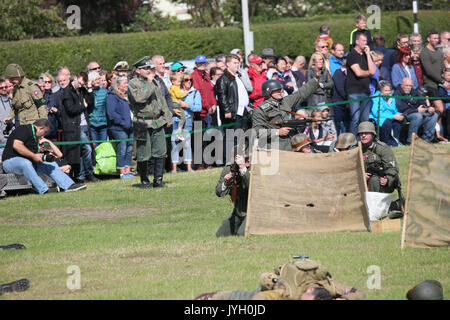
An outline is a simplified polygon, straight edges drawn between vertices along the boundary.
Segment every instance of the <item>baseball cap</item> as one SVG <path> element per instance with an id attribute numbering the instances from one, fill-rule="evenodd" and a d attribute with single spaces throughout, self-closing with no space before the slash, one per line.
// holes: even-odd
<path id="1" fill-rule="evenodd" d="M 254 56 L 250 61 L 250 63 L 252 63 L 259 64 L 263 62 L 263 59 L 262 58 L 258 56 Z"/>
<path id="2" fill-rule="evenodd" d="M 196 55 L 195 62 L 196 63 L 206 63 L 207 61 L 206 57 L 203 55 L 198 55 L 197 57 Z"/>

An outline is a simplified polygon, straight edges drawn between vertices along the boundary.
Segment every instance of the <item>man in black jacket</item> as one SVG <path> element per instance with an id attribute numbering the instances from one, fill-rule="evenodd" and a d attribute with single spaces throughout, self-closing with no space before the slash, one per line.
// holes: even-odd
<path id="1" fill-rule="evenodd" d="M 74 80 L 63 90 L 62 97 L 61 119 L 63 131 L 62 141 L 71 141 L 90 140 L 89 117 L 87 113 L 88 106 L 94 104 L 94 95 L 92 91 L 92 87 L 88 84 L 88 77 L 86 73 L 81 72 L 74 76 Z M 73 178 L 81 182 L 88 181 L 95 182 L 99 180 L 93 174 L 94 171 L 92 161 L 92 150 L 90 144 L 81 144 L 71 144 L 63 146 L 63 152 L 68 163 L 71 165 Z"/>
<path id="2" fill-rule="evenodd" d="M 419 129 L 423 124 L 423 133 L 421 137 L 424 141 L 430 142 L 434 139 L 435 133 L 435 128 L 438 116 L 434 109 L 430 104 L 428 100 L 416 99 L 397 99 L 397 108 L 399 112 L 403 114 L 410 123 L 408 133 L 407 144 L 411 144 L 412 133 L 418 134 Z M 413 84 L 410 78 L 404 77 L 400 86 L 394 93 L 395 96 L 419 96 L 416 90 L 412 89 Z"/>

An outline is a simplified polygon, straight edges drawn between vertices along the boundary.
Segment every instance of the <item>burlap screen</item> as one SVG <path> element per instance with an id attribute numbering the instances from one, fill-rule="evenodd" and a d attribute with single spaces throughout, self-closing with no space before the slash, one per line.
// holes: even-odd
<path id="1" fill-rule="evenodd" d="M 364 231 L 368 229 L 368 219 L 363 197 L 365 188 L 362 165 L 361 152 L 359 148 L 344 152 L 323 154 L 310 154 L 273 150 L 258 150 L 254 148 L 252 155 L 252 164 L 246 227 L 246 235 L 283 233 L 297 233 L 343 231 Z M 267 170 L 268 165 L 264 165 L 262 159 L 271 159 L 271 170 Z"/>
<path id="2" fill-rule="evenodd" d="M 431 144 L 425 142 L 416 136 L 413 136 L 408 182 L 407 203 L 406 202 L 407 214 L 404 219 L 404 242 L 402 246 L 418 247 L 425 248 L 429 247 L 446 246 L 450 244 L 450 207 L 449 203 L 450 199 L 450 151 L 445 148 L 439 148 Z"/>

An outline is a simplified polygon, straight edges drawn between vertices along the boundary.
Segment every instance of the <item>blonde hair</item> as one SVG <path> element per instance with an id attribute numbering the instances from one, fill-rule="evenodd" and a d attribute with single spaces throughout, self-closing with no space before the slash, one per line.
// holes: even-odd
<path id="1" fill-rule="evenodd" d="M 43 73 L 39 75 L 39 79 L 45 80 L 44 79 L 44 77 L 49 78 L 51 82 L 51 84 L 52 88 L 55 84 L 55 80 L 53 76 L 48 72 L 44 72 L 46 73 Z"/>
<path id="2" fill-rule="evenodd" d="M 184 75 L 182 74 L 177 74 L 179 73 L 170 75 L 170 79 L 173 83 L 173 81 L 177 81 L 182 82 L 184 78 Z"/>
<path id="3" fill-rule="evenodd" d="M 311 69 L 314 65 L 315 67 L 315 63 L 314 61 L 316 57 L 317 56 L 318 56 L 322 58 L 324 63 L 324 68 L 325 66 L 325 58 L 322 53 L 316 52 L 312 54 L 309 62 L 308 68 Z"/>
<path id="4" fill-rule="evenodd" d="M 299 109 L 298 111 L 297 109 L 296 116 L 294 117 L 298 118 L 303 117 L 309 117 L 309 115 L 307 111 L 308 110 L 303 109 Z"/>

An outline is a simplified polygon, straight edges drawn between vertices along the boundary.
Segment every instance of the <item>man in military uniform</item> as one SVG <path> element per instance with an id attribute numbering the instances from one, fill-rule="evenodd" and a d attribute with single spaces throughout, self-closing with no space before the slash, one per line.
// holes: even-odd
<path id="1" fill-rule="evenodd" d="M 46 103 L 43 97 L 43 94 L 37 85 L 30 80 L 26 78 L 23 70 L 20 65 L 15 64 L 11 64 L 6 67 L 5 76 L 14 85 L 14 89 L 11 110 L 9 117 L 3 119 L 4 123 L 9 120 L 17 118 L 18 123 L 16 123 L 16 128 L 20 125 L 31 124 L 40 119 L 47 118 L 47 108 Z"/>
<path id="2" fill-rule="evenodd" d="M 320 69 L 316 73 L 316 78 L 310 80 L 295 93 L 283 97 L 284 89 L 280 81 L 276 80 L 267 80 L 262 85 L 262 96 L 266 97 L 264 101 L 254 110 L 252 118 L 253 127 L 256 131 L 257 136 L 259 140 L 259 147 L 264 148 L 274 148 L 272 137 L 278 138 L 279 144 L 278 149 L 288 151 L 292 151 L 291 143 L 289 133 L 293 129 L 289 127 L 281 127 L 273 122 L 285 121 L 291 119 L 291 113 L 295 107 L 299 106 L 304 101 L 319 87 Z"/>
<path id="3" fill-rule="evenodd" d="M 389 146 L 375 138 L 376 134 L 375 128 L 372 122 L 366 121 L 368 122 L 361 122 L 358 127 L 358 135 L 362 144 L 363 156 L 366 174 L 366 178 L 369 191 L 373 192 L 390 193 L 394 191 L 398 185 L 399 171 L 396 159 Z"/>
<path id="4" fill-rule="evenodd" d="M 343 133 L 339 135 L 337 140 L 330 145 L 330 151 L 328 152 L 340 152 L 350 150 L 359 146 L 358 145 L 355 135 L 352 133 Z"/>
<path id="5" fill-rule="evenodd" d="M 163 96 L 159 83 L 155 79 L 154 65 L 150 65 L 150 59 L 147 55 L 133 65 L 136 69 L 137 77 L 129 81 L 128 97 L 130 106 L 135 116 L 133 120 L 134 135 L 137 142 L 137 165 L 142 188 L 151 188 L 152 186 L 149 181 L 148 176 L 148 162 L 152 157 L 154 160 L 154 174 L 153 187 L 164 187 L 163 181 L 164 161 L 167 154 L 164 126 L 173 125 L 172 115 Z"/>
<path id="6" fill-rule="evenodd" d="M 246 210 L 247 212 L 248 193 L 250 178 L 250 165 L 248 151 L 244 155 L 236 154 L 235 159 L 235 163 L 224 167 L 216 187 L 216 194 L 219 198 L 229 194 L 234 205 L 232 214 L 226 219 L 222 223 L 216 233 L 217 237 L 229 236 L 233 235 L 244 236 L 245 232 Z"/>
<path id="7" fill-rule="evenodd" d="M 314 145 L 310 137 L 303 133 L 298 133 L 300 134 L 297 134 L 291 138 L 291 144 L 293 151 L 303 153 L 323 153 L 319 150 L 314 148 Z"/>

